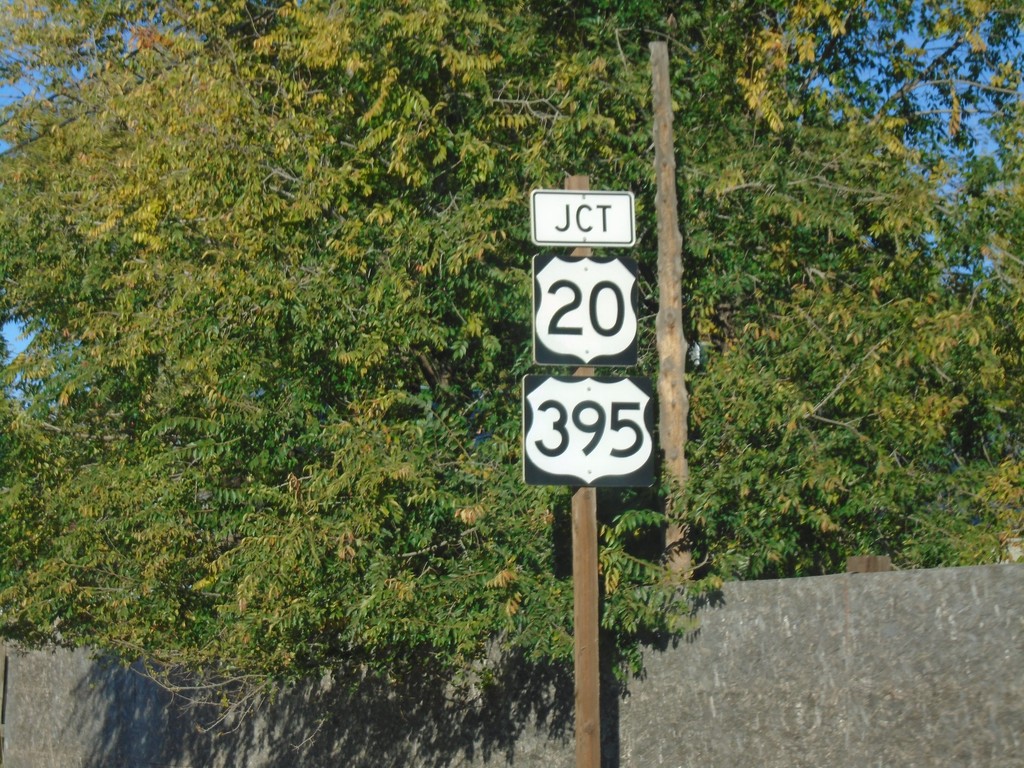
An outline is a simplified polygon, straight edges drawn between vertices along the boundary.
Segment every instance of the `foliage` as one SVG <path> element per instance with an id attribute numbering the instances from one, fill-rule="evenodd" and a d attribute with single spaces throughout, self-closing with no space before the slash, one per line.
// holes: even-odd
<path id="1" fill-rule="evenodd" d="M 756 77 L 739 80 L 750 106 L 760 110 L 770 135 L 750 144 L 747 156 L 721 165 L 717 183 L 692 183 L 691 240 L 695 331 L 712 358 L 694 376 L 692 464 L 696 467 L 686 511 L 696 552 L 724 576 L 780 576 L 841 571 L 846 556 L 857 553 L 889 553 L 900 568 L 990 562 L 999 558 L 1000 538 L 1020 532 L 1020 362 L 1013 309 L 1022 294 L 1004 267 L 1020 250 L 1011 221 L 1019 216 L 1018 184 L 1020 84 L 1019 16 L 981 3 L 951 14 L 945 3 L 840 7 L 823 5 L 817 17 L 804 8 L 761 33 L 752 46 Z M 979 154 L 978 143 L 996 125 L 997 158 Z M 825 36 L 824 45 L 803 45 L 814 31 Z"/>
<path id="2" fill-rule="evenodd" d="M 4 46 L 12 78 L 41 87 L 9 109 L 0 235 L 4 251 L 5 311 L 34 333 L 31 348 L 8 369 L 7 434 L 18 448 L 5 459 L 0 597 L 6 632 L 28 642 L 86 643 L 173 666 L 222 668 L 225 675 L 292 676 L 338 665 L 399 675 L 409 667 L 440 670 L 467 665 L 498 634 L 546 659 L 571 654 L 571 590 L 551 539 L 555 516 L 565 516 L 565 491 L 523 487 L 518 463 L 519 377 L 529 368 L 530 309 L 525 194 L 531 184 L 558 185 L 565 170 L 603 152 L 610 180 L 615 162 L 608 136 L 640 155 L 644 92 L 616 104 L 619 62 L 558 45 L 547 70 L 539 72 L 533 52 L 554 42 L 544 17 L 509 4 L 435 2 L 393 7 L 371 4 L 270 4 L 5 7 Z M 673 595 L 650 593 L 658 565 L 633 560 L 620 588 L 609 592 L 606 624 L 621 634 L 664 625 Z"/>
<path id="3" fill-rule="evenodd" d="M 519 461 L 519 379 L 531 366 L 528 189 L 561 186 L 565 173 L 589 172 L 594 188 L 632 188 L 637 194 L 646 319 L 656 304 L 647 46 L 653 36 L 672 43 L 691 336 L 704 350 L 693 376 L 693 480 L 678 508 L 704 578 L 830 572 L 850 553 L 885 550 L 909 566 L 992 561 L 1001 535 L 1019 530 L 1021 453 L 1020 105 L 1016 15 L 983 4 L 713 3 L 683 11 L 665 4 L 408 1 L 67 4 L 40 1 L 0 6 L 0 70 L 24 94 L 4 110 L 0 229 L 3 319 L 25 323 L 33 342 L 6 370 L 0 485 L 0 632 L 27 642 L 88 643 L 126 656 L 262 679 L 343 667 L 400 675 L 412 668 L 445 671 L 470 665 L 497 636 L 539 658 L 564 659 L 571 651 L 571 587 L 565 565 L 567 491 L 523 486 Z M 656 498 L 641 494 L 609 500 L 602 530 L 603 623 L 628 655 L 646 632 L 678 629 L 685 609 L 648 543 L 661 524 Z M 1000 154 L 986 162 L 973 142 L 982 125 L 968 110 L 984 108 Z M 640 372 L 653 375 L 653 322 L 644 323 Z"/>

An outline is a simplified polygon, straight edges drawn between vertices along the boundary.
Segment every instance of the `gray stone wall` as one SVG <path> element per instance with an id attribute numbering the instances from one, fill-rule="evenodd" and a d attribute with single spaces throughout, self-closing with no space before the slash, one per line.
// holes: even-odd
<path id="1" fill-rule="evenodd" d="M 603 758 L 607 768 L 864 767 L 1024 768 L 1024 564 L 987 567 L 830 576 L 806 579 L 731 584 L 696 610 L 700 628 L 690 637 L 646 653 L 644 675 L 617 687 L 609 681 L 603 693 Z M 230 730 L 202 731 L 217 713 L 185 708 L 135 671 L 99 664 L 82 651 L 17 654 L 8 649 L 4 768 L 67 768 L 357 766 L 509 766 L 555 768 L 574 766 L 571 675 L 506 658 L 496 663 L 495 682 L 466 701 L 427 683 L 393 687 L 366 681 L 352 686 L 319 682 L 291 690 Z"/>
<path id="2" fill-rule="evenodd" d="M 632 696 L 622 708 L 623 766 L 797 766 L 999 767 L 1024 766 L 1024 567 L 1007 565 L 978 568 L 849 575 L 736 585 L 724 591 L 724 603 L 701 610 L 702 625 L 695 641 L 647 658 L 647 679 L 632 687 Z M 651 726 L 661 717 L 672 723 L 679 739 L 658 738 Z"/>

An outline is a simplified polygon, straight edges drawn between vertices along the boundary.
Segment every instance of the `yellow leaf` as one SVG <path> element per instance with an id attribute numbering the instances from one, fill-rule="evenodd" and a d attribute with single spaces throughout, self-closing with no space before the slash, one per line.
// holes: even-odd
<path id="1" fill-rule="evenodd" d="M 486 582 L 486 586 L 492 588 L 504 588 L 518 579 L 517 575 L 515 571 L 509 568 L 506 568 L 501 571 L 492 579 Z"/>
<path id="2" fill-rule="evenodd" d="M 513 616 L 519 611 L 522 599 L 522 594 L 517 592 L 506 602 L 505 609 L 506 615 L 511 618 Z"/>

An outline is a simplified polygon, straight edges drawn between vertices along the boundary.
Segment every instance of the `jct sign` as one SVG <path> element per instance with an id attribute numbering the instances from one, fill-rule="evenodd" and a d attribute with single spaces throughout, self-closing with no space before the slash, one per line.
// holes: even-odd
<path id="1" fill-rule="evenodd" d="M 632 192 L 540 190 L 531 192 L 531 236 L 533 244 L 555 246 L 628 247 L 635 245 L 635 225 L 634 200 Z"/>

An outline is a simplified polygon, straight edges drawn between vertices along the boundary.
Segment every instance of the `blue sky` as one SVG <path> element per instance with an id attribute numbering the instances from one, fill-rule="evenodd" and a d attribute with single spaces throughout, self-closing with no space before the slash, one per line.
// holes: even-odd
<path id="1" fill-rule="evenodd" d="M 23 338 L 19 327 L 12 323 L 4 324 L 3 331 L 3 335 L 6 342 L 9 356 L 12 357 L 24 350 L 28 343 L 27 339 Z"/>
<path id="2" fill-rule="evenodd" d="M 22 351 L 27 344 L 27 340 L 23 339 L 21 335 L 21 329 L 16 325 L 12 323 L 8 323 L 3 326 L 2 333 L 7 345 L 8 353 L 12 357 Z M 11 86 L 0 86 L 0 106 L 8 103 L 14 96 L 16 92 Z M 0 142 L 0 152 L 3 152 L 7 146 L 4 142 Z"/>

